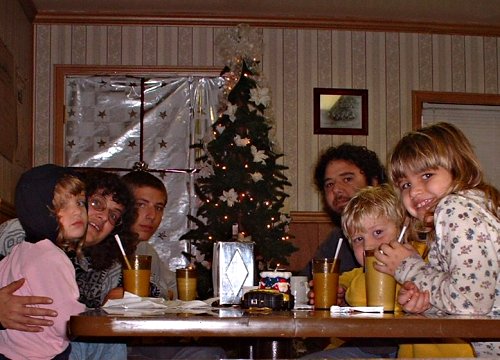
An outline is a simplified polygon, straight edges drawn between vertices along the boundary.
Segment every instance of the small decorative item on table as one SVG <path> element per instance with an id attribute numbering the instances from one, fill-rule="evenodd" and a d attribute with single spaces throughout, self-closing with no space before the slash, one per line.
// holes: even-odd
<path id="1" fill-rule="evenodd" d="M 240 304 L 243 293 L 243 286 L 254 286 L 254 257 L 253 252 L 254 246 L 254 242 L 218 242 L 214 244 L 212 273 L 214 288 L 214 295 L 219 298 L 219 304 L 223 305 Z"/>
<path id="2" fill-rule="evenodd" d="M 290 294 L 290 279 L 293 273 L 284 271 L 279 271 L 265 271 L 260 273 L 260 277 L 259 288 L 260 289 L 276 290 L 282 293 Z"/>
<path id="3" fill-rule="evenodd" d="M 294 300 L 290 290 L 290 284 L 291 272 L 281 271 L 275 270 L 277 271 L 265 271 L 260 273 L 261 278 L 259 282 L 259 289 L 248 292 L 244 296 L 242 304 L 244 308 L 257 309 L 286 310 L 292 310 L 294 305 Z"/>

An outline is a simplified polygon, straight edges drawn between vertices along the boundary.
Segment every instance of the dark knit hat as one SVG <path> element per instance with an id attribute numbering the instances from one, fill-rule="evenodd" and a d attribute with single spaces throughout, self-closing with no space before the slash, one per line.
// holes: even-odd
<path id="1" fill-rule="evenodd" d="M 15 201 L 16 214 L 22 226 L 26 233 L 26 241 L 35 243 L 44 239 L 49 239 L 54 242 L 56 241 L 58 232 L 58 222 L 51 210 L 55 187 L 60 178 L 67 174 L 73 174 L 73 170 L 53 164 L 48 164 L 35 167 L 23 173 L 16 186 Z"/>

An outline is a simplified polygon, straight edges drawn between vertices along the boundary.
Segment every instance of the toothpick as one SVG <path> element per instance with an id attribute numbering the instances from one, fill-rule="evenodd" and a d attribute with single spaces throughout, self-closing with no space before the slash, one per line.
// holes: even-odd
<path id="1" fill-rule="evenodd" d="M 128 269 L 131 270 L 132 268 L 132 267 L 127 257 L 121 242 L 120 238 L 118 234 L 116 234 L 115 237 L 117 243 L 120 249 L 126 263 Z"/>

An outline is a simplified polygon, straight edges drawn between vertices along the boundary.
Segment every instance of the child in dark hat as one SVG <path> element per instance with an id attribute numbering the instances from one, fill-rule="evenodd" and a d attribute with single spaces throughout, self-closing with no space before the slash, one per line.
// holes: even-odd
<path id="1" fill-rule="evenodd" d="M 68 169 L 55 165 L 50 164 L 32 168 L 22 175 L 16 188 L 15 206 L 18 217 L 26 233 L 26 241 L 20 243 L 0 263 L 0 288 L 20 278 L 25 278 L 25 285 L 18 290 L 18 294 L 27 296 L 43 294 L 52 298 L 54 307 L 58 312 L 53 326 L 45 328 L 43 332 L 23 332 L 8 329 L 0 332 L 0 354 L 12 359 L 36 358 L 41 359 L 65 359 L 69 353 L 69 341 L 66 336 L 66 324 L 70 316 L 83 311 L 86 307 L 78 301 L 79 293 L 75 278 L 74 267 L 64 251 L 75 251 L 80 254 L 87 227 L 87 213 L 84 183 Z"/>

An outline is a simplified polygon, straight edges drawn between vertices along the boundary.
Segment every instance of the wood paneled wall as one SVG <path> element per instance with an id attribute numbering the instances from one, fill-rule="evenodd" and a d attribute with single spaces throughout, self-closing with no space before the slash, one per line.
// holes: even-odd
<path id="1" fill-rule="evenodd" d="M 0 198 L 0 224 L 7 220 L 11 219 L 15 217 L 15 210 L 13 206 L 11 204 L 7 203 Z"/>
<path id="2" fill-rule="evenodd" d="M 262 64 L 262 74 L 271 91 L 276 143 L 284 154 L 283 163 L 290 168 L 286 173 L 293 186 L 285 190 L 290 194 L 285 211 L 322 211 L 321 200 L 313 185 L 312 176 L 315 161 L 324 148 L 346 142 L 367 146 L 376 151 L 384 163 L 392 148 L 402 135 L 411 129 L 411 90 L 486 93 L 499 94 L 500 60 L 500 38 L 478 36 L 337 30 L 331 29 L 261 28 L 264 41 Z M 58 24 L 36 24 L 35 29 L 35 164 L 42 164 L 53 160 L 54 113 L 53 108 L 54 64 L 177 66 L 190 67 L 224 67 L 218 53 L 215 38 L 224 28 L 205 26 L 76 25 Z M 314 87 L 366 88 L 369 92 L 369 135 L 364 136 L 313 135 L 313 91 Z"/>
<path id="3" fill-rule="evenodd" d="M 22 172 L 32 166 L 32 133 L 33 105 L 32 101 L 33 81 L 33 28 L 31 23 L 24 13 L 18 1 L 8 0 L 0 0 L 0 38 L 14 58 L 16 89 L 12 89 L 18 96 L 16 103 L 16 109 L 12 109 L 17 116 L 17 144 L 14 150 L 14 158 L 6 158 L 0 154 L 0 196 L 4 203 L 13 204 L 15 186 Z M 5 141 L 6 134 L 0 134 L 0 141 Z"/>
<path id="4" fill-rule="evenodd" d="M 290 233 L 295 237 L 290 241 L 300 250 L 292 254 L 289 259 L 290 264 L 287 268 L 292 271 L 301 271 L 313 257 L 317 249 L 320 245 L 328 236 L 334 227 L 328 215 L 323 212 L 297 212 L 293 211 L 290 213 L 292 220 L 290 226 Z"/>

